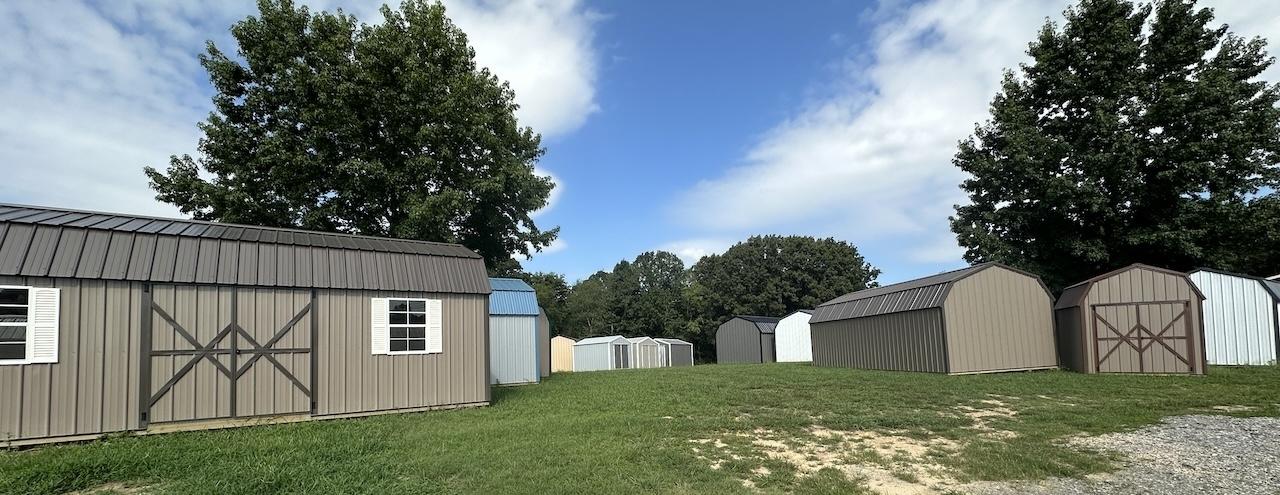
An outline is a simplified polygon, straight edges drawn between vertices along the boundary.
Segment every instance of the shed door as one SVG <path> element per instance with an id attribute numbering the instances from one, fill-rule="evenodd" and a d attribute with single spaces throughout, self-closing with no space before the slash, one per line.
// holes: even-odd
<path id="1" fill-rule="evenodd" d="M 140 409 L 142 424 L 314 412 L 314 371 L 312 358 L 315 326 L 315 293 L 305 290 L 156 285 L 143 293 L 142 304 Z"/>
<path id="2" fill-rule="evenodd" d="M 613 345 L 614 353 L 613 357 L 614 361 L 613 369 L 624 369 L 630 367 L 629 350 L 629 346 L 623 345 Z"/>
<path id="3" fill-rule="evenodd" d="M 1193 369 L 1191 300 L 1167 302 L 1106 304 L 1091 306 L 1093 324 L 1095 367 L 1096 372 L 1133 373 L 1191 373 Z"/>

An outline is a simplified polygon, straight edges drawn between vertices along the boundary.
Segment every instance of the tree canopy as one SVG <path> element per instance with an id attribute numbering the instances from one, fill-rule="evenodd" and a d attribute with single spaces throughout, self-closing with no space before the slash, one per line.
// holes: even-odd
<path id="1" fill-rule="evenodd" d="M 198 145 L 199 157 L 172 156 L 166 172 L 145 168 L 158 198 L 199 219 L 460 243 L 480 253 L 493 271 L 506 270 L 517 264 L 511 256 L 534 253 L 555 239 L 559 229 L 540 230 L 529 214 L 546 205 L 553 182 L 534 173 L 534 165 L 544 152 L 538 133 L 517 123 L 513 90 L 487 69 L 477 67 L 465 34 L 449 20 L 442 5 L 421 0 L 406 0 L 398 10 L 382 6 L 383 23 L 368 26 L 341 12 L 312 12 L 287 0 L 259 0 L 259 13 L 231 26 L 240 57 L 230 57 L 211 42 L 200 59 L 214 88 L 214 111 L 199 126 L 204 134 Z"/>
<path id="2" fill-rule="evenodd" d="M 1262 274 L 1280 271 L 1280 244 L 1275 233 L 1280 175 L 1280 115 L 1278 86 L 1257 79 L 1273 62 L 1262 39 L 1245 40 L 1214 24 L 1212 11 L 1186 1 L 1161 1 L 1150 7 L 1123 0 L 1086 0 L 1066 11 L 1065 24 L 1046 23 L 1028 51 L 1033 61 L 1005 74 L 1000 91 L 990 105 L 991 118 L 961 143 L 953 163 L 972 176 L 961 185 L 972 203 L 957 207 L 951 225 L 970 262 L 1000 261 L 1040 274 L 1055 288 L 1119 266 L 1140 262 L 1184 270 L 1199 266 Z"/>

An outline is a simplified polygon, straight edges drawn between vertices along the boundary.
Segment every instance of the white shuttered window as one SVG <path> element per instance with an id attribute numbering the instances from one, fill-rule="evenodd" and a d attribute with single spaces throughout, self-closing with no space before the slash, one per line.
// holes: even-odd
<path id="1" fill-rule="evenodd" d="M 58 342 L 60 299 L 60 289 L 13 286 L 0 286 L 0 365 L 40 363 L 56 363 L 58 359 Z"/>
<path id="2" fill-rule="evenodd" d="M 399 298 L 373 298 L 371 303 L 372 331 L 371 329 L 372 353 L 389 355 L 443 353 L 442 335 L 442 301 L 433 299 Z"/>

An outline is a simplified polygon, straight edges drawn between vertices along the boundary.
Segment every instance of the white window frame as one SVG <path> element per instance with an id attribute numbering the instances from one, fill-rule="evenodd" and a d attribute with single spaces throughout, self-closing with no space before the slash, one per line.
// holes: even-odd
<path id="1" fill-rule="evenodd" d="M 27 315 L 25 323 L 10 323 L 0 322 L 0 327 L 20 327 L 25 329 L 24 338 L 24 350 L 25 356 L 21 359 L 0 359 L 0 366 L 9 365 L 18 365 L 31 364 L 35 362 L 32 358 L 34 344 L 33 339 L 34 335 L 33 322 L 34 317 L 33 312 L 33 302 L 32 286 L 24 286 L 0 285 L 0 289 L 19 289 L 27 291 Z M 18 305 L 3 305 L 10 307 Z"/>
<path id="2" fill-rule="evenodd" d="M 428 354 L 432 352 L 428 346 L 429 341 L 430 305 L 427 299 L 423 298 L 397 297 L 387 297 L 388 310 L 387 317 L 387 355 L 411 355 Z M 418 328 L 419 326 L 423 331 L 422 339 L 424 348 L 421 350 L 409 350 L 399 351 L 391 350 L 391 342 L 396 339 L 392 337 L 392 329 L 399 328 L 405 328 L 407 333 L 409 328 Z M 406 317 L 406 323 L 402 324 L 397 324 L 391 323 L 391 314 L 397 312 L 391 309 L 392 305 L 395 301 L 416 302 L 421 302 L 423 305 L 423 313 L 424 321 L 420 324 L 408 323 Z M 407 338 L 404 340 L 419 340 L 417 339 Z M 405 313 L 412 313 L 410 310 Z"/>

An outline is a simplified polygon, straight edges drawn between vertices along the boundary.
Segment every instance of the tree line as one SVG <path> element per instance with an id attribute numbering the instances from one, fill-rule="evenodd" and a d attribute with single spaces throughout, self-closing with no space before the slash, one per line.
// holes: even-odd
<path id="1" fill-rule="evenodd" d="M 644 336 L 676 338 L 692 342 L 699 360 L 710 360 L 714 355 L 714 333 L 718 325 L 734 315 L 782 316 L 799 309 L 812 309 L 820 303 L 846 293 L 875 286 L 880 270 L 869 264 L 852 244 L 831 238 L 767 235 L 752 237 L 729 248 L 722 254 L 706 255 L 689 268 L 673 253 L 662 251 L 644 252 L 632 260 L 621 260 L 610 270 L 597 272 L 569 286 L 561 274 L 541 273 L 515 274 L 536 288 L 540 303 L 547 312 L 554 333 L 577 339 L 605 335 Z"/>

